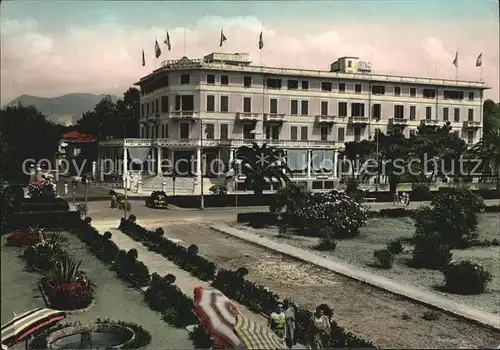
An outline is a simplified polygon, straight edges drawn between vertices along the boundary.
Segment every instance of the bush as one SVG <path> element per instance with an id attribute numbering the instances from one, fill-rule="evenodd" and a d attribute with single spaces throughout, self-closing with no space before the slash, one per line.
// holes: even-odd
<path id="1" fill-rule="evenodd" d="M 91 217 L 85 217 L 83 221 L 84 223 L 90 225 L 92 221 Z"/>
<path id="2" fill-rule="evenodd" d="M 361 227 L 366 224 L 367 216 L 367 208 L 357 202 L 347 194 L 334 190 L 328 193 L 315 193 L 311 194 L 297 213 L 297 217 L 306 232 L 317 234 L 317 232 L 325 232 L 333 238 L 349 238 L 357 236 Z"/>
<path id="3" fill-rule="evenodd" d="M 395 240 L 391 240 L 387 245 L 387 248 L 386 248 L 391 254 L 396 255 L 400 254 L 402 253 L 404 248 L 402 243 L 401 239 L 393 239 Z"/>
<path id="4" fill-rule="evenodd" d="M 410 197 L 412 201 L 421 201 L 430 200 L 431 196 L 431 192 L 429 186 L 424 184 L 418 184 L 413 187 Z"/>
<path id="5" fill-rule="evenodd" d="M 441 269 L 449 263 L 452 259 L 451 246 L 442 243 L 440 234 L 436 232 L 432 232 L 430 233 L 418 233 L 413 237 L 412 242 L 414 246 L 411 264 L 413 267 L 420 268 L 425 268 L 437 270 Z"/>
<path id="6" fill-rule="evenodd" d="M 75 282 L 70 282 L 72 283 L 60 284 L 55 286 L 52 291 L 49 292 L 49 296 L 51 307 L 60 310 L 70 310 L 81 309 L 89 306 L 92 301 L 93 297 L 93 293 L 92 289 L 85 285 Z"/>
<path id="7" fill-rule="evenodd" d="M 213 195 L 217 195 L 221 196 L 223 195 L 227 195 L 228 191 L 228 190 L 225 186 L 217 185 L 212 185 L 209 189 L 209 190 Z"/>
<path id="8" fill-rule="evenodd" d="M 28 185 L 28 192 L 30 196 L 33 201 L 49 201 L 55 199 L 55 190 L 53 185 L 50 181 L 44 180 L 39 181 L 30 181 Z"/>
<path id="9" fill-rule="evenodd" d="M 20 229 L 25 229 L 37 226 L 41 228 L 62 229 L 74 229 L 81 220 L 80 214 L 75 211 L 48 211 L 44 212 L 40 211 L 34 212 L 17 212 L 10 214 L 8 222 L 8 227 L 4 227 L 4 223 L 2 220 L 2 230 L 7 229 L 11 230 Z"/>
<path id="10" fill-rule="evenodd" d="M 193 245 L 191 245 L 187 248 L 187 252 L 192 255 L 197 255 L 199 253 L 199 249 L 197 245 L 191 244 Z"/>
<path id="11" fill-rule="evenodd" d="M 371 212 L 370 215 L 372 217 L 378 217 L 397 218 L 410 217 L 415 213 L 413 212 L 415 211 L 404 208 L 390 208 L 386 209 L 382 209 L 377 212 L 378 211 Z"/>
<path id="12" fill-rule="evenodd" d="M 331 239 L 331 237 L 327 236 L 323 237 L 322 237 L 320 241 L 314 248 L 321 251 L 333 251 L 336 249 L 337 243 L 335 240 Z"/>
<path id="13" fill-rule="evenodd" d="M 492 280 L 492 275 L 482 265 L 466 260 L 464 261 L 452 261 L 442 271 L 444 276 L 445 286 L 448 291 L 454 293 L 466 295 L 479 294 L 484 292 L 488 283 Z"/>
<path id="14" fill-rule="evenodd" d="M 32 246 L 37 244 L 42 241 L 42 232 L 38 229 L 33 229 L 32 228 L 25 230 L 27 229 L 17 231 L 10 234 L 7 238 L 6 244 L 9 246 L 15 247 Z"/>
<path id="15" fill-rule="evenodd" d="M 110 231 L 106 231 L 103 235 L 103 238 L 107 240 L 110 240 L 112 237 L 112 233 Z"/>
<path id="16" fill-rule="evenodd" d="M 374 256 L 377 267 L 378 266 L 382 268 L 388 269 L 392 268 L 394 261 L 394 255 L 387 249 L 380 249 L 374 251 Z"/>
<path id="17" fill-rule="evenodd" d="M 137 221 L 137 217 L 133 214 L 131 214 L 128 219 L 130 222 L 135 223 Z"/>
<path id="18" fill-rule="evenodd" d="M 212 349 L 214 345 L 214 343 L 210 337 L 209 333 L 207 332 L 203 326 L 199 325 L 193 329 L 189 336 L 190 339 L 193 343 L 195 349 Z"/>
<path id="19" fill-rule="evenodd" d="M 289 216 L 293 216 L 296 212 L 298 208 L 302 207 L 304 202 L 308 197 L 310 193 L 305 186 L 295 183 L 290 183 L 283 187 L 278 189 L 271 199 L 271 203 L 269 207 L 272 214 L 278 214 L 282 212 L 283 208 L 285 208 L 286 212 Z"/>

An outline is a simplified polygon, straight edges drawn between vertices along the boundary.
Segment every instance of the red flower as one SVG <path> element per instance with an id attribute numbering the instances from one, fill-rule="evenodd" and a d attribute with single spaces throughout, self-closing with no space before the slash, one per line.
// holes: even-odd
<path id="1" fill-rule="evenodd" d="M 68 310 L 75 309 L 84 308 L 89 305 L 92 299 L 92 291 L 90 287 L 76 282 L 71 283 L 63 284 L 58 285 L 53 289 L 49 295 L 50 300 L 53 307 L 59 309 Z"/>
<path id="2" fill-rule="evenodd" d="M 17 247 L 28 246 L 32 246 L 36 244 L 41 242 L 41 236 L 39 232 L 34 230 L 22 230 L 11 233 L 7 238 L 7 245 L 10 246 Z"/>

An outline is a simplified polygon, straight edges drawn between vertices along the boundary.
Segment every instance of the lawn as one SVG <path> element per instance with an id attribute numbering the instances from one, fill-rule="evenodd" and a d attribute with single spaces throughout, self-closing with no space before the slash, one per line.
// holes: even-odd
<path id="1" fill-rule="evenodd" d="M 128 287 L 115 277 L 114 273 L 110 271 L 88 251 L 86 247 L 74 234 L 68 233 L 68 244 L 66 249 L 78 259 L 82 259 L 82 268 L 97 286 L 95 295 L 97 304 L 89 311 L 68 316 L 68 321 L 79 321 L 84 324 L 94 322 L 97 318 L 127 321 L 135 323 L 140 325 L 150 332 L 152 338 L 151 343 L 145 348 L 154 349 L 181 348 L 185 349 L 193 348 L 192 342 L 188 338 L 188 331 L 171 327 L 161 320 L 161 315 L 151 310 L 143 301 L 142 292 Z M 2 237 L 1 258 L 1 281 L 2 285 L 1 296 L 1 320 L 3 324 L 12 318 L 11 309 L 18 313 L 36 307 L 45 307 L 37 286 L 37 281 L 40 275 L 36 273 L 29 272 L 24 269 L 24 262 L 20 257 L 23 249 L 5 246 L 5 237 Z"/>
<path id="2" fill-rule="evenodd" d="M 374 218 L 368 220 L 367 226 L 363 228 L 359 237 L 337 241 L 337 248 L 332 252 L 318 252 L 312 248 L 318 243 L 318 239 L 309 237 L 295 236 L 288 238 L 278 238 L 278 228 L 253 229 L 242 225 L 235 226 L 252 232 L 283 241 L 295 246 L 311 250 L 322 256 L 335 258 L 387 277 L 393 278 L 405 283 L 411 284 L 443 294 L 458 302 L 464 303 L 491 312 L 499 312 L 498 295 L 500 295 L 500 247 L 496 246 L 484 247 L 477 247 L 464 250 L 453 250 L 453 260 L 470 259 L 483 265 L 492 273 L 493 280 L 489 283 L 487 292 L 481 295 L 469 296 L 464 296 L 441 292 L 436 287 L 443 285 L 443 274 L 437 271 L 421 269 L 414 269 L 407 266 L 406 261 L 410 258 L 410 254 L 403 254 L 397 257 L 392 269 L 387 270 L 369 266 L 373 263 L 373 251 L 384 248 L 389 241 L 396 238 L 411 237 L 414 232 L 413 220 L 409 218 Z M 486 213 L 479 215 L 479 239 L 499 238 L 500 213 Z"/>

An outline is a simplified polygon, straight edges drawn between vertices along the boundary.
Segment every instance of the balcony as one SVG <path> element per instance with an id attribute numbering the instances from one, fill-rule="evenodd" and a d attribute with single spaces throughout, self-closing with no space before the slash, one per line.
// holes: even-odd
<path id="1" fill-rule="evenodd" d="M 464 121 L 463 126 L 464 129 L 479 129 L 481 126 L 481 122 L 477 121 L 473 121 L 469 120 L 470 121 Z"/>
<path id="2" fill-rule="evenodd" d="M 351 124 L 358 125 L 365 125 L 369 123 L 369 117 L 367 116 L 351 116 L 349 120 L 350 125 Z"/>
<path id="3" fill-rule="evenodd" d="M 406 126 L 408 122 L 408 119 L 404 118 L 391 118 L 390 120 L 390 124 L 394 126 Z"/>
<path id="4" fill-rule="evenodd" d="M 259 114 L 257 113 L 237 112 L 236 117 L 237 121 L 242 122 L 254 122 L 259 120 Z"/>
<path id="5" fill-rule="evenodd" d="M 283 123 L 285 120 L 285 114 L 278 114 L 273 113 L 269 114 L 264 114 L 264 122 L 269 123 Z"/>
<path id="6" fill-rule="evenodd" d="M 425 119 L 421 121 L 421 125 L 432 126 L 438 126 L 440 123 L 440 121 L 436 119 Z"/>
<path id="7" fill-rule="evenodd" d="M 199 115 L 197 111 L 173 111 L 169 113 L 169 118 L 175 120 L 184 120 L 195 121 L 199 119 Z"/>
<path id="8" fill-rule="evenodd" d="M 330 149 L 337 144 L 333 141 L 322 141 L 314 140 L 316 141 L 302 140 L 278 140 L 274 139 L 268 140 L 262 140 L 245 139 L 241 140 L 231 140 L 230 146 L 236 148 L 244 145 L 249 146 L 256 141 L 260 145 L 265 143 L 269 146 L 272 146 L 277 148 L 314 149 Z"/>
<path id="9" fill-rule="evenodd" d="M 335 123 L 336 116 L 326 115 L 317 115 L 315 118 L 315 123 L 318 125 L 331 125 Z"/>

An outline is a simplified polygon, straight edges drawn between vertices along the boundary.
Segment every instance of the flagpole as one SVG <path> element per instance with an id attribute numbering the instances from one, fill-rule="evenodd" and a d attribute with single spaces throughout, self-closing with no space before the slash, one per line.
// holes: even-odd
<path id="1" fill-rule="evenodd" d="M 460 58 L 459 57 L 460 47 L 458 46 L 456 55 L 457 57 L 457 63 L 455 67 L 456 67 L 455 70 L 455 80 L 458 81 L 459 73 Z"/>
<path id="2" fill-rule="evenodd" d="M 480 82 L 484 81 L 483 80 L 483 66 L 481 61 L 480 70 Z"/>
<path id="3" fill-rule="evenodd" d="M 264 46 L 260 47 L 260 61 L 259 65 L 262 67 L 263 63 L 263 47 Z M 263 28 L 261 28 L 261 31 L 259 37 L 259 46 L 261 46 L 262 43 L 263 45 Z"/>
<path id="4" fill-rule="evenodd" d="M 224 41 L 223 38 L 223 27 L 221 27 L 220 44 L 221 61 L 221 68 L 223 68 L 224 61 L 223 58 L 223 48 L 225 39 Z"/>

